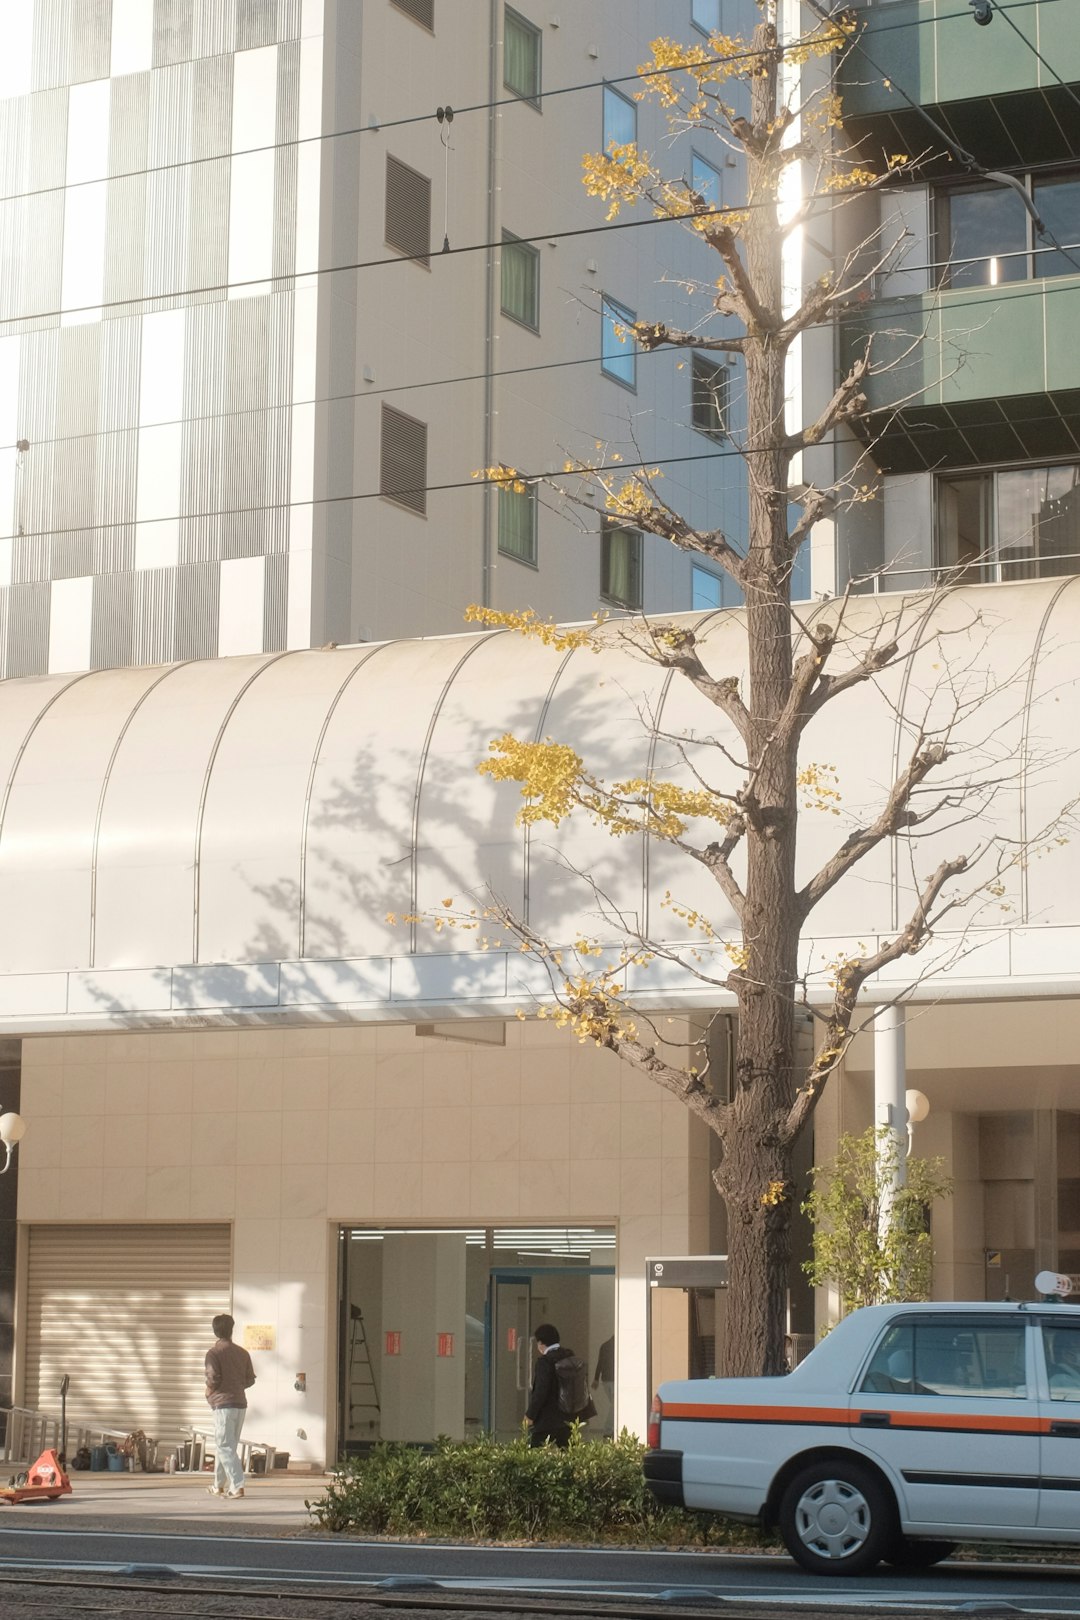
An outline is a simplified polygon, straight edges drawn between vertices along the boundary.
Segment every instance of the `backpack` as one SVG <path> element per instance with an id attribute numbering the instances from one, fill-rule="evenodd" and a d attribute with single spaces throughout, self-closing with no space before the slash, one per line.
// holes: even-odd
<path id="1" fill-rule="evenodd" d="M 570 1354 L 562 1357 L 555 1363 L 559 1413 L 572 1419 L 583 1413 L 590 1403 L 587 1364 L 580 1356 Z"/>

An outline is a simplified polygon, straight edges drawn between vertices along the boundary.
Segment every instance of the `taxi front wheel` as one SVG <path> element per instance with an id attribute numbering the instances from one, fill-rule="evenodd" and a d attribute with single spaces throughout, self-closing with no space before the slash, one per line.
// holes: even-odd
<path id="1" fill-rule="evenodd" d="M 874 1567 L 896 1547 L 898 1527 L 895 1505 L 888 1490 L 872 1472 L 855 1460 L 831 1459 L 804 1468 L 789 1482 L 779 1505 L 779 1529 L 789 1553 L 806 1571 L 825 1574 L 860 1574 Z"/>

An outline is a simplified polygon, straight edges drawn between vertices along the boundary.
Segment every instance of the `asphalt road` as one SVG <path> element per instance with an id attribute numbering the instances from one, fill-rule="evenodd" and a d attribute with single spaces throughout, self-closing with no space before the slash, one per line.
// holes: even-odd
<path id="1" fill-rule="evenodd" d="M 1034 1613 L 1080 1615 L 1080 1566 L 946 1563 L 930 1571 L 901 1575 L 884 1568 L 868 1577 L 824 1579 L 803 1574 L 785 1558 L 691 1552 L 425 1546 L 379 1543 L 315 1535 L 209 1533 L 204 1526 L 135 1529 L 119 1524 L 108 1530 L 26 1525 L 7 1518 L 0 1533 L 0 1581 L 46 1573 L 52 1577 L 131 1578 L 148 1589 L 168 1588 L 170 1580 L 203 1587 L 222 1579 L 251 1593 L 270 1591 L 314 1598 L 331 1586 L 394 1592 L 422 1603 L 425 1587 L 400 1585 L 402 1578 L 439 1584 L 426 1590 L 487 1598 L 541 1597 L 558 1610 L 575 1594 L 583 1603 L 602 1594 L 643 1601 L 725 1600 L 728 1605 L 823 1612 L 841 1607 L 884 1613 L 897 1609 L 990 1611 L 1004 1605 Z M 235 1613 L 255 1612 L 247 1603 Z"/>

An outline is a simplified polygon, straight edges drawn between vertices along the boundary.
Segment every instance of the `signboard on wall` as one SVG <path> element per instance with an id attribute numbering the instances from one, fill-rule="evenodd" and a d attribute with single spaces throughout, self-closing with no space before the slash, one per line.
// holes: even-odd
<path id="1" fill-rule="evenodd" d="M 243 1340 L 243 1347 L 249 1351 L 273 1351 L 276 1347 L 276 1330 L 273 1324 L 249 1324 L 244 1327 Z"/>
<path id="2" fill-rule="evenodd" d="M 384 1352 L 386 1356 L 400 1356 L 402 1336 L 401 1331 L 386 1331 L 385 1336 Z"/>
<path id="3" fill-rule="evenodd" d="M 437 1354 L 439 1358 L 450 1358 L 454 1356 L 454 1333 L 438 1333 L 437 1338 Z"/>

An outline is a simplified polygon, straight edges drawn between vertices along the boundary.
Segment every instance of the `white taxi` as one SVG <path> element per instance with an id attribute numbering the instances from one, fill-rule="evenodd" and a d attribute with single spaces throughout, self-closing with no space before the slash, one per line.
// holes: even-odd
<path id="1" fill-rule="evenodd" d="M 778 1378 L 696 1380 L 664 1383 L 655 1397 L 644 1468 L 648 1486 L 661 1500 L 778 1528 L 791 1555 L 810 1572 L 858 1574 L 884 1560 L 896 1566 L 925 1567 L 948 1555 L 957 1542 L 1080 1543 L 1080 1308 L 1065 1305 L 932 1303 L 869 1307 L 846 1317 L 791 1374 Z"/>

